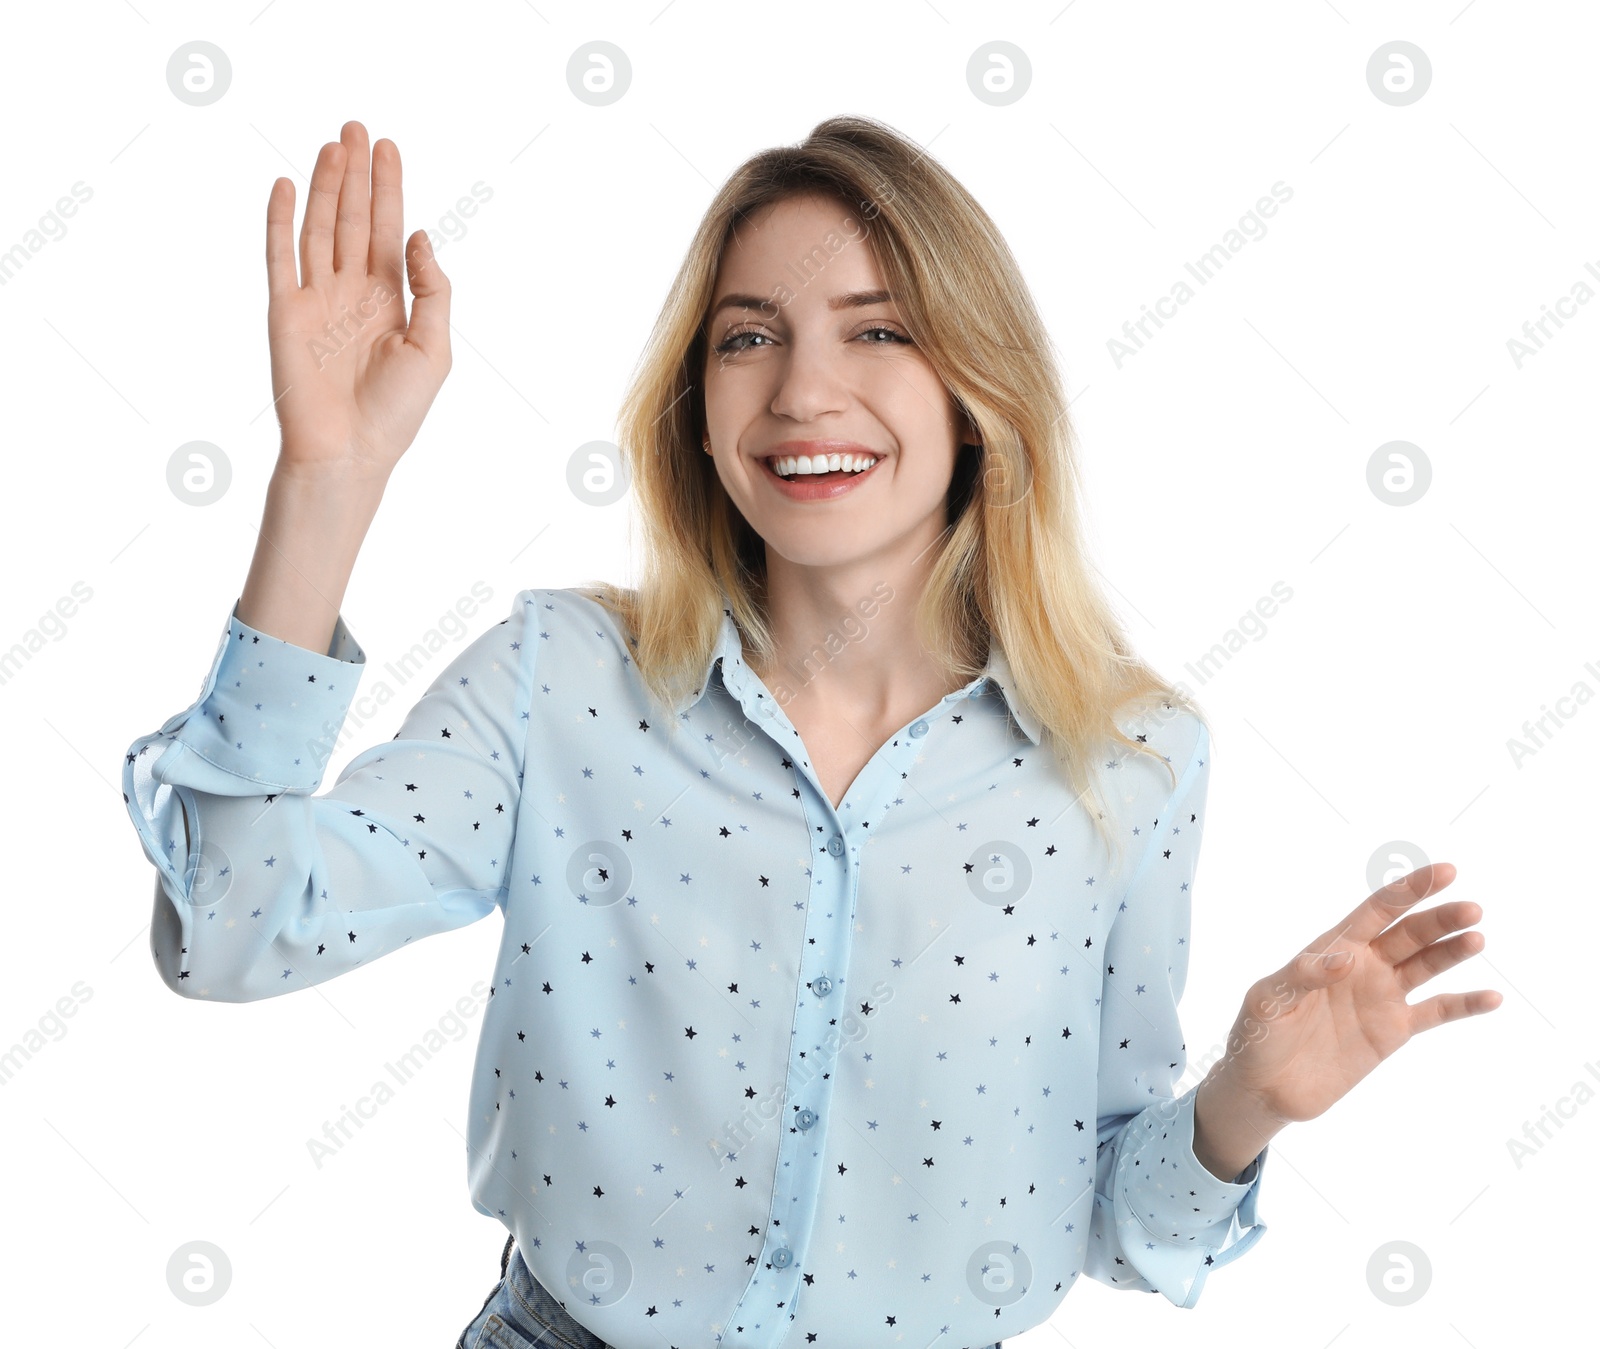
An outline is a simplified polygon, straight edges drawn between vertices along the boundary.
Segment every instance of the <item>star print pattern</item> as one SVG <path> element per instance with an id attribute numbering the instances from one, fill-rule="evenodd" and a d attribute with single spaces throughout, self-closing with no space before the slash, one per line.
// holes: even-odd
<path id="1" fill-rule="evenodd" d="M 1268 1149 L 1228 1183 L 1193 1156 L 1193 1089 L 1175 1094 L 1188 1060 L 1177 1011 L 1187 975 L 1191 891 L 1204 819 L 1210 741 L 1201 721 L 1180 709 L 1121 723 L 1162 755 L 1122 756 L 1106 745 L 1105 794 L 1127 857 L 1111 861 L 1013 686 L 998 640 L 981 675 L 890 735 L 834 807 L 780 703 L 746 665 L 729 607 L 699 687 L 668 710 L 651 701 L 613 617 L 575 587 L 520 591 L 508 616 L 468 645 L 419 697 L 393 740 L 361 752 L 317 795 L 366 658 L 341 615 L 325 655 L 262 634 L 231 616 L 197 701 L 127 751 L 122 773 L 128 810 L 160 881 L 151 949 L 166 985 L 189 999 L 250 1002 L 317 984 L 425 937 L 501 912 L 503 929 L 469 1097 L 468 1183 L 472 1204 L 510 1229 L 530 1270 L 576 1320 L 610 1346 L 850 1344 L 870 1325 L 917 1344 L 989 1345 L 1045 1322 L 1080 1275 L 1193 1307 L 1209 1271 L 1245 1253 L 1266 1230 L 1254 1211 Z M 626 1297 L 589 1295 L 569 1271 L 596 1250 L 630 1283 Z"/>

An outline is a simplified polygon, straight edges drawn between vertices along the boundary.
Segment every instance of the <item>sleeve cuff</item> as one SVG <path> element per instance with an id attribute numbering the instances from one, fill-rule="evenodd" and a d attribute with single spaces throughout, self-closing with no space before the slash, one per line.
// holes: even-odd
<path id="1" fill-rule="evenodd" d="M 1246 1253 L 1267 1229 L 1256 1213 L 1259 1189 L 1269 1148 L 1265 1148 L 1232 1182 L 1219 1179 L 1194 1155 L 1194 1106 L 1198 1084 L 1181 1097 L 1152 1106 L 1130 1123 L 1117 1163 L 1113 1191 L 1118 1240 L 1124 1252 L 1148 1283 L 1179 1307 L 1191 1308 L 1196 1304 L 1208 1272 Z"/>
<path id="2" fill-rule="evenodd" d="M 255 630 L 231 612 L 227 632 L 223 634 L 196 703 L 163 726 L 175 742 L 152 768 L 152 777 L 164 783 L 181 762 L 183 784 L 198 790 L 236 795 L 240 779 L 274 790 L 314 791 L 320 782 L 358 687 L 366 656 L 340 614 L 325 655 Z"/>

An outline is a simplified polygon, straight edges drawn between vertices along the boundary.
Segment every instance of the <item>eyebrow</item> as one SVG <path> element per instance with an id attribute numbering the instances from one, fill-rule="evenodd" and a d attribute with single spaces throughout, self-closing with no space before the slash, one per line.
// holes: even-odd
<path id="1" fill-rule="evenodd" d="M 828 299 L 828 309 L 836 311 L 848 308 L 858 308 L 894 302 L 894 297 L 887 289 L 869 291 L 847 292 Z M 708 316 L 708 321 L 726 308 L 757 309 L 772 303 L 771 298 L 740 293 L 730 293 L 722 297 L 714 306 Z"/>

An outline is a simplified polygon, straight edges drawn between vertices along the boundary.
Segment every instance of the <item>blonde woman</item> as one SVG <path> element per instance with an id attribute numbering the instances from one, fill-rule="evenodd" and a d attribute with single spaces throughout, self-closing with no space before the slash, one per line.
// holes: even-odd
<path id="1" fill-rule="evenodd" d="M 355 755 L 331 788 L 315 796 L 366 659 L 339 610 L 363 536 L 450 365 L 449 285 L 420 230 L 402 248 L 400 155 L 352 121 L 318 156 L 295 261 L 291 180 L 276 180 L 268 204 L 269 333 L 282 443 L 251 568 L 198 701 L 128 750 L 126 803 L 160 879 L 151 946 L 165 983 L 184 997 L 239 1002 L 290 993 L 499 910 L 504 936 L 484 1000 L 468 1127 L 471 1202 L 509 1231 L 499 1280 L 456 1344 L 616 1346 L 994 1346 L 1048 1320 L 1080 1275 L 1193 1307 L 1209 1271 L 1246 1252 L 1265 1230 L 1255 1207 L 1270 1140 L 1288 1123 L 1320 1115 L 1419 1030 L 1497 1007 L 1499 993 L 1405 995 L 1483 948 L 1474 902 L 1408 912 L 1455 877 L 1439 862 L 1376 892 L 1248 989 L 1223 1057 L 1180 1094 L 1188 1056 L 1178 1017 L 1212 746 L 1201 712 L 1131 652 L 1082 552 L 1071 427 L 1048 336 L 1006 245 L 978 203 L 919 147 L 877 121 L 840 116 L 743 164 L 713 198 L 672 284 L 622 412 L 619 441 L 646 542 L 641 584 L 528 589 L 432 683 L 392 740 Z"/>

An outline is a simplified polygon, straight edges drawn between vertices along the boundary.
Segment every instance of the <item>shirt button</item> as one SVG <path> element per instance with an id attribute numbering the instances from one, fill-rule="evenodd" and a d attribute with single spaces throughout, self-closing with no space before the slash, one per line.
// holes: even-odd
<path id="1" fill-rule="evenodd" d="M 911 736 L 919 738 L 927 734 L 928 728 L 927 721 L 918 719 L 910 728 L 910 732 Z"/>
<path id="2" fill-rule="evenodd" d="M 769 703 L 763 703 L 760 710 L 762 715 L 766 717 L 772 717 L 774 714 L 773 706 Z"/>
<path id="3" fill-rule="evenodd" d="M 789 1267 L 793 1260 L 792 1252 L 788 1248 L 780 1247 L 773 1252 L 772 1263 L 776 1268 L 783 1269 Z"/>
<path id="4" fill-rule="evenodd" d="M 841 856 L 846 849 L 841 836 L 835 835 L 828 840 L 827 849 L 830 854 L 835 857 Z"/>
<path id="5" fill-rule="evenodd" d="M 809 1109 L 803 1109 L 798 1114 L 796 1119 L 797 1127 L 803 1131 L 808 1130 L 814 1125 L 818 1118 L 817 1114 Z"/>
<path id="6" fill-rule="evenodd" d="M 811 982 L 813 990 L 818 996 L 825 996 L 831 992 L 833 985 L 831 978 L 823 974 Z"/>

